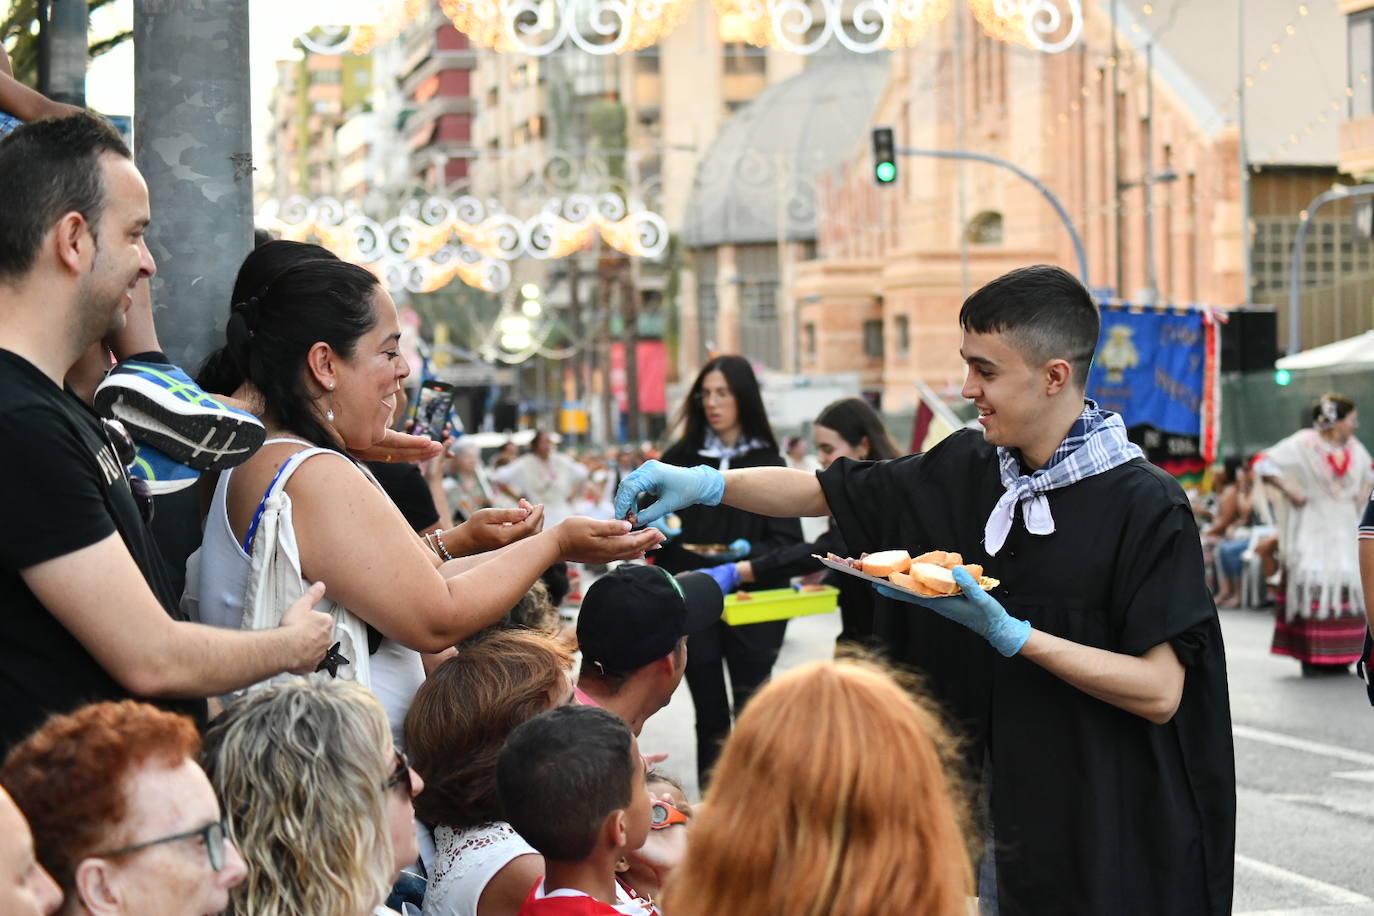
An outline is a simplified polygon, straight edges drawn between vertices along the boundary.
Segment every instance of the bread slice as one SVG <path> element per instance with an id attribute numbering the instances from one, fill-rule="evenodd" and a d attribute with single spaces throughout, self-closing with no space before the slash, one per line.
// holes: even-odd
<path id="1" fill-rule="evenodd" d="M 893 585 L 910 590 L 915 590 L 915 584 L 912 576 L 907 573 L 894 571 L 887 578 Z"/>
<path id="2" fill-rule="evenodd" d="M 929 597 L 958 594 L 960 590 L 949 569 L 932 563 L 913 562 L 910 572 L 913 583 L 912 590 Z"/>
<path id="3" fill-rule="evenodd" d="M 910 555 L 905 549 L 883 551 L 865 556 L 862 561 L 862 571 L 866 574 L 880 578 L 889 578 L 893 572 L 904 573 L 908 571 L 912 562 Z"/>
<path id="4" fill-rule="evenodd" d="M 963 563 L 962 556 L 958 552 L 935 550 L 919 555 L 913 559 L 912 563 L 924 563 L 950 569 Z"/>

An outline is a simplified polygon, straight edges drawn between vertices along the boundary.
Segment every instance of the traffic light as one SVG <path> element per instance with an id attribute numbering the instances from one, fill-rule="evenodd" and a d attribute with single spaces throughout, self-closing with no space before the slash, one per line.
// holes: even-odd
<path id="1" fill-rule="evenodd" d="M 883 186 L 894 184 L 897 178 L 896 150 L 893 129 L 889 127 L 879 127 L 872 130 L 874 177 L 876 184 Z"/>

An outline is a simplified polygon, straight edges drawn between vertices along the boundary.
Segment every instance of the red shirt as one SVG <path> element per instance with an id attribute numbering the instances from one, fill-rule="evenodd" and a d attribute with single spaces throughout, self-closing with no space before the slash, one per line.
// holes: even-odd
<path id="1" fill-rule="evenodd" d="M 548 896 L 541 894 L 543 883 L 542 877 L 535 882 L 519 912 L 519 916 L 656 916 L 657 911 L 649 911 L 635 903 L 622 903 L 613 906 L 579 892 L 568 889 L 555 890 Z"/>

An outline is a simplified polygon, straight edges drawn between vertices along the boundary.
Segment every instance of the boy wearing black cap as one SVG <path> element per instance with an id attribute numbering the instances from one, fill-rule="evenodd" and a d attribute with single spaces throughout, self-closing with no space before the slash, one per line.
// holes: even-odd
<path id="1" fill-rule="evenodd" d="M 534 884 L 519 912 L 521 916 L 596 916 L 610 913 L 625 916 L 656 916 L 657 910 L 629 897 L 616 880 L 616 863 L 621 857 L 645 844 L 651 825 L 650 797 L 645 786 L 645 773 L 634 736 L 623 721 L 606 710 L 583 706 L 558 707 L 521 724 L 510 734 L 497 762 L 497 783 L 502 806 L 512 827 L 544 857 L 545 876 Z"/>
<path id="2" fill-rule="evenodd" d="M 703 572 L 690 572 L 675 576 L 654 565 L 623 565 L 597 580 L 587 591 L 578 616 L 577 635 L 583 658 L 576 699 L 584 705 L 604 707 L 626 722 L 635 735 L 639 735 L 646 720 L 669 702 L 685 671 L 688 635 L 705 630 L 722 616 L 724 596 L 716 582 Z"/>

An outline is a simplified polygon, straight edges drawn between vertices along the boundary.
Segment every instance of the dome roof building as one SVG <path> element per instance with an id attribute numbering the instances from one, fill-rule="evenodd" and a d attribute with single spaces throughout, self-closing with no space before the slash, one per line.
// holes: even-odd
<path id="1" fill-rule="evenodd" d="M 851 158 L 859 145 L 867 142 L 870 119 L 890 78 L 887 54 L 863 55 L 840 52 L 815 56 L 800 73 L 765 90 L 727 119 L 698 166 L 681 232 L 682 243 L 694 253 L 696 297 L 687 296 L 683 311 L 684 363 L 702 363 L 712 352 L 738 352 L 773 369 L 796 370 L 794 336 L 788 332 L 790 310 L 777 296 L 787 264 L 813 250 L 817 232 L 817 180 Z"/>

